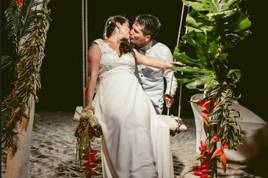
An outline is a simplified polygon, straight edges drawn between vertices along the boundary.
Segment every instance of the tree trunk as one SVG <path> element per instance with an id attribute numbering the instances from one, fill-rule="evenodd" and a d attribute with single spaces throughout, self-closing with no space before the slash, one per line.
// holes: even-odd
<path id="1" fill-rule="evenodd" d="M 28 106 L 25 112 L 25 113 L 28 117 L 28 119 L 24 117 L 22 117 L 21 123 L 17 123 L 17 127 L 16 129 L 18 133 L 18 148 L 14 156 L 12 152 L 11 148 L 8 148 L 6 164 L 6 173 L 5 178 L 28 178 L 30 177 L 28 171 L 29 171 L 28 167 L 29 163 L 30 151 L 32 139 L 32 131 L 34 118 L 35 108 L 35 101 L 33 96 L 30 96 L 28 103 Z"/>

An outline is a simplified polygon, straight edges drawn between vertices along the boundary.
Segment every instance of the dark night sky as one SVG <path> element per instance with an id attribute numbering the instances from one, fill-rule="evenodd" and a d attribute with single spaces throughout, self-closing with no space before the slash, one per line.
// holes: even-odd
<path id="1" fill-rule="evenodd" d="M 42 88 L 38 93 L 40 100 L 37 106 L 37 111 L 74 111 L 75 107 L 82 104 L 82 62 L 81 58 L 82 48 L 81 9 L 81 1 L 51 0 L 49 6 L 51 10 L 51 17 L 50 28 L 48 32 L 46 50 L 46 56 L 43 61 L 41 74 L 42 84 Z M 267 52 L 267 47 L 261 43 L 267 36 L 264 30 L 265 14 L 263 16 L 264 6 L 252 0 L 249 0 L 243 3 L 245 9 L 248 13 L 252 22 L 252 35 L 245 40 L 235 49 L 230 54 L 231 59 L 230 63 L 233 68 L 240 68 L 242 71 L 242 78 L 239 86 L 242 96 L 240 103 L 252 110 L 266 120 L 268 120 L 268 114 L 266 101 L 268 101 L 267 93 L 268 89 L 265 85 L 267 81 L 266 77 L 267 75 L 265 49 Z M 162 28 L 159 36 L 159 40 L 165 43 L 173 50 L 176 42 L 180 13 L 181 4 L 179 0 L 160 1 L 150 0 L 122 1 L 124 0 L 105 1 L 97 0 L 89 0 L 88 29 L 88 40 L 90 45 L 93 39 L 101 37 L 105 21 L 107 17 L 118 14 L 125 15 L 132 21 L 136 14 L 147 13 L 151 13 L 159 17 L 162 23 Z M 183 88 L 182 117 L 187 118 L 192 117 L 190 106 L 188 101 L 191 95 L 197 92 Z M 2 71 L 3 91 L 3 97 L 10 89 L 10 75 L 6 69 Z M 1 40 L 3 45 L 2 54 L 8 53 L 10 49 L 9 45 L 6 39 L 6 32 L 2 29 L 2 38 Z M 177 106 L 174 106 L 173 112 L 177 114 Z M 7 0 L 2 2 L 5 10 Z"/>

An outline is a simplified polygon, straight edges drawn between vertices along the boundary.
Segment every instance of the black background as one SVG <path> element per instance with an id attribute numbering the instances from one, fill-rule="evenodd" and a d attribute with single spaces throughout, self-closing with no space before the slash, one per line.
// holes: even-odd
<path id="1" fill-rule="evenodd" d="M 43 61 L 41 76 L 42 88 L 38 93 L 40 101 L 36 104 L 37 111 L 68 111 L 73 112 L 77 105 L 82 105 L 82 50 L 81 1 L 51 0 L 49 7 L 51 10 L 51 17 L 50 28 L 48 32 L 46 48 L 46 56 Z M 268 93 L 267 80 L 267 43 L 267 36 L 265 29 L 266 16 L 265 6 L 258 2 L 251 0 L 243 1 L 243 9 L 246 10 L 252 20 L 251 35 L 239 44 L 230 54 L 230 65 L 234 68 L 240 68 L 242 71 L 242 78 L 239 87 L 242 97 L 239 101 L 240 103 L 256 113 L 264 119 L 268 121 L 267 97 Z M 110 16 L 119 14 L 124 15 L 132 21 L 137 14 L 147 13 L 151 13 L 159 17 L 162 23 L 162 28 L 158 39 L 169 46 L 172 52 L 176 44 L 181 8 L 182 3 L 178 0 L 161 1 L 157 2 L 153 0 L 138 0 L 132 1 L 114 0 L 112 1 L 88 0 L 88 40 L 89 44 L 95 39 L 101 37 L 105 20 Z M 6 37 L 6 32 L 3 27 L 3 10 L 5 10 L 9 1 L 5 0 L 1 2 L 3 6 L 1 13 L 1 30 L 2 54 L 7 54 L 12 51 L 10 44 Z M 183 88 L 182 113 L 182 118 L 193 118 L 189 102 L 188 102 L 191 95 L 197 92 Z M 8 68 L 2 71 L 2 80 L 1 89 L 3 97 L 10 91 L 11 87 L 12 74 Z M 176 102 L 172 110 L 172 114 L 177 114 L 178 96 L 176 96 Z"/>

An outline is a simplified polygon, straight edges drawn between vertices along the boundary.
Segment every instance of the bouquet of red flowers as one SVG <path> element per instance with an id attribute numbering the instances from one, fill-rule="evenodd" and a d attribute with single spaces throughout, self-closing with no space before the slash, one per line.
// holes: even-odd
<path id="1" fill-rule="evenodd" d="M 86 177 L 91 177 L 92 173 L 96 167 L 95 160 L 96 162 L 98 154 L 97 150 L 92 149 L 91 144 L 95 137 L 101 137 L 102 133 L 102 130 L 100 125 L 97 120 L 97 119 L 92 110 L 84 109 L 83 109 L 80 116 L 79 124 L 76 129 L 75 134 L 77 138 L 77 147 L 78 157 L 80 161 L 80 165 L 82 165 L 82 161 L 84 161 L 84 166 L 85 166 L 87 170 Z"/>

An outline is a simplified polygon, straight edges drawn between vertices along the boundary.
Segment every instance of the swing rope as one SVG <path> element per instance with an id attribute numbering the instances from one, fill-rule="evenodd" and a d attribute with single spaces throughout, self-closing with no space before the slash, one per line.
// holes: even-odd
<path id="1" fill-rule="evenodd" d="M 82 21 L 82 77 L 83 83 L 82 81 L 83 99 L 83 107 L 85 107 L 85 94 L 86 86 L 88 79 L 88 68 L 87 70 L 88 63 L 87 59 L 88 53 L 88 22 L 87 24 L 88 16 L 88 1 L 86 0 L 82 0 L 82 15 L 81 13 L 82 19 L 81 17 Z"/>
<path id="2" fill-rule="evenodd" d="M 184 16 L 184 11 L 185 7 L 184 2 L 181 9 L 181 11 L 180 22 L 178 32 L 176 46 L 177 49 L 179 46 L 179 42 L 181 34 L 182 24 Z M 179 96 L 178 112 L 178 117 L 181 118 L 181 108 L 182 92 L 182 87 L 183 87 L 182 83 L 180 83 Z M 171 89 L 174 75 L 172 75 L 171 78 L 170 87 L 169 94 L 171 94 Z M 170 108 L 167 108 L 167 114 L 168 116 L 170 112 Z M 180 73 L 183 74 L 183 72 Z"/>

